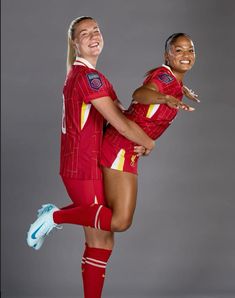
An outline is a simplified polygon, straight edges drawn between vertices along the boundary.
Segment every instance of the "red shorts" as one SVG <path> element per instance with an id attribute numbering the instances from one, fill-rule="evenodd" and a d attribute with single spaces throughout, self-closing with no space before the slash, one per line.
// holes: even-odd
<path id="1" fill-rule="evenodd" d="M 138 174 L 138 161 L 139 157 L 134 153 L 134 143 L 128 140 L 116 131 L 113 127 L 109 126 L 104 136 L 102 145 L 101 156 L 100 164 L 105 167 L 125 172 L 129 172 L 133 174 Z"/>
<path id="2" fill-rule="evenodd" d="M 71 199 L 75 205 L 79 206 L 83 205 L 84 206 L 90 205 L 95 203 L 97 204 L 106 205 L 105 200 L 103 186 L 103 181 L 101 180 L 83 180 L 68 178 L 62 177 L 63 182 L 66 188 L 68 194 Z"/>

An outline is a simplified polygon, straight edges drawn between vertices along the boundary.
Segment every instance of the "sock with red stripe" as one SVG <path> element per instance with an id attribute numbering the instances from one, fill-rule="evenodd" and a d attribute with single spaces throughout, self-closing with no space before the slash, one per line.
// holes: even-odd
<path id="1" fill-rule="evenodd" d="M 107 231 L 111 231 L 111 225 L 112 213 L 111 209 L 108 208 L 102 205 L 95 204 L 93 205 L 76 207 L 74 208 L 67 209 L 56 211 L 53 214 L 53 219 L 56 224 L 62 224 L 66 223 L 75 224 L 79 225 L 86 226 Z"/>
<path id="2" fill-rule="evenodd" d="M 101 298 L 102 291 L 105 278 L 105 276 L 106 266 L 109 258 L 112 252 L 112 250 L 103 249 L 97 248 L 91 248 L 87 246 L 86 247 L 84 260 L 85 258 L 85 264 L 82 264 L 83 272 L 82 271 L 83 280 L 84 294 L 84 298 Z"/>

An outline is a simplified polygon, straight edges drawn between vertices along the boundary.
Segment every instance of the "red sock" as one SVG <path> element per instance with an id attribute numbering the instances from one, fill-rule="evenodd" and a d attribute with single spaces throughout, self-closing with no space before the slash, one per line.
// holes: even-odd
<path id="1" fill-rule="evenodd" d="M 84 272 L 86 261 L 86 259 L 88 247 L 87 243 L 85 243 L 85 247 L 81 262 L 81 268 L 82 274 Z"/>
<path id="2" fill-rule="evenodd" d="M 91 248 L 87 246 L 85 250 L 86 254 L 85 260 L 86 259 L 83 269 L 83 280 L 84 294 L 84 298 L 101 298 L 102 291 L 105 277 L 105 273 L 107 262 L 113 250 L 109 250 L 97 248 Z"/>
<path id="3" fill-rule="evenodd" d="M 111 231 L 111 225 L 112 213 L 111 209 L 108 208 L 102 205 L 94 204 L 94 205 L 75 207 L 70 209 L 60 210 L 53 213 L 53 219 L 56 224 L 61 224 L 66 223 L 75 224 L 79 225 L 86 226 L 107 231 Z"/>

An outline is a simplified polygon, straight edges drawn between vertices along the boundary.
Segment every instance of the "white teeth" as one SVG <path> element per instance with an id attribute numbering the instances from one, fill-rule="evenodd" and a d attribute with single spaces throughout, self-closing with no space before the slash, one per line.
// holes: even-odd
<path id="1" fill-rule="evenodd" d="M 95 44 L 91 44 L 90 47 L 95 47 L 99 46 L 99 43 L 93 43 Z"/>
<path id="2" fill-rule="evenodd" d="M 180 61 L 180 63 L 185 64 L 189 64 L 191 62 L 187 60 L 182 60 L 184 61 Z"/>

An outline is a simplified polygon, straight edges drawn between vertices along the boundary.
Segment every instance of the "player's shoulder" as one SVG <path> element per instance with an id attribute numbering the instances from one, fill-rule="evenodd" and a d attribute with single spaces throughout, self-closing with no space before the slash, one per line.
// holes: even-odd
<path id="1" fill-rule="evenodd" d="M 90 68 L 86 67 L 82 67 L 81 70 L 81 74 L 87 76 L 91 76 L 92 78 L 92 76 L 96 77 L 100 76 L 98 77 L 102 78 L 105 76 L 102 73 L 95 69 Z"/>
<path id="2" fill-rule="evenodd" d="M 84 84 L 87 86 L 92 90 L 98 91 L 102 89 L 102 90 L 112 87 L 112 85 L 105 76 L 104 74 L 99 71 L 98 70 L 86 67 L 82 67 L 77 78 L 78 83 L 79 82 L 82 82 L 83 86 Z"/>
<path id="3" fill-rule="evenodd" d="M 103 79 L 100 73 L 95 69 L 90 68 L 86 67 L 80 67 L 78 73 L 77 71 L 76 79 L 77 83 L 82 86 L 83 84 L 88 85 L 93 89 L 98 90 L 103 84 Z"/>
<path id="4" fill-rule="evenodd" d="M 104 74 L 97 70 L 95 69 L 87 68 L 83 71 L 83 75 L 87 78 L 89 82 L 93 80 L 99 80 L 103 83 L 108 82 L 108 80 L 105 76 Z"/>
<path id="5" fill-rule="evenodd" d="M 92 74 L 94 76 L 100 76 L 100 73 L 95 69 L 90 68 L 86 67 L 81 67 L 80 74 L 84 76 L 91 76 L 92 78 Z"/>
<path id="6" fill-rule="evenodd" d="M 153 72 L 151 74 L 152 79 L 156 79 L 161 82 L 161 83 L 166 84 L 172 83 L 175 79 L 174 75 L 173 74 L 169 68 L 165 66 L 160 66 L 153 70 Z"/>

